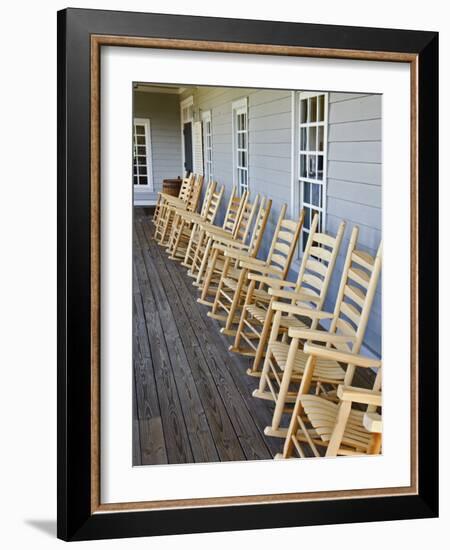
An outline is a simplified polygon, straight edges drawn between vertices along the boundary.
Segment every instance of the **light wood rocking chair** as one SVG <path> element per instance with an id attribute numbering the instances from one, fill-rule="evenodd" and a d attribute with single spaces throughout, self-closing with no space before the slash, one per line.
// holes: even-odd
<path id="1" fill-rule="evenodd" d="M 266 260 L 260 260 L 253 256 L 249 256 L 238 250 L 228 249 L 224 251 L 225 259 L 224 269 L 219 283 L 212 309 L 208 314 L 212 318 L 225 322 L 225 326 L 221 329 L 222 333 L 231 336 L 236 335 L 236 330 L 231 327 L 240 320 L 237 314 L 244 303 L 248 287 L 248 273 L 252 272 L 279 280 L 286 279 L 296 248 L 301 229 L 303 224 L 304 214 L 303 209 L 295 222 L 285 217 L 287 206 L 283 204 L 278 220 Z M 265 282 L 260 282 L 259 288 L 252 291 L 259 300 L 270 300 Z M 218 313 L 221 309 L 226 315 Z"/>
<path id="2" fill-rule="evenodd" d="M 196 234 L 193 234 L 187 248 L 185 257 L 182 265 L 188 268 L 188 276 L 196 278 L 201 268 L 202 262 L 206 255 L 209 255 L 210 245 L 208 246 L 208 237 L 205 231 L 215 232 L 223 235 L 227 237 L 233 237 L 238 226 L 241 213 L 247 202 L 248 198 L 248 192 L 243 193 L 240 198 L 237 194 L 237 189 L 234 185 L 232 190 L 225 214 L 223 223 L 221 227 L 203 222 L 198 224 L 196 228 Z"/>
<path id="3" fill-rule="evenodd" d="M 196 175 L 187 202 L 179 204 L 175 197 L 166 201 L 160 221 L 160 222 L 155 231 L 155 239 L 159 238 L 158 243 L 163 246 L 166 246 L 169 238 L 175 216 L 176 209 L 191 212 L 195 212 L 197 208 L 200 199 L 203 182 L 203 175 Z"/>
<path id="4" fill-rule="evenodd" d="M 318 360 L 310 380 L 304 378 L 305 369 L 312 360 L 302 349 L 305 342 L 322 342 L 339 350 L 359 354 L 364 337 L 381 270 L 381 243 L 375 258 L 365 252 L 356 249 L 359 228 L 355 227 L 352 232 L 348 248 L 334 311 L 332 314 L 322 311 L 310 312 L 308 316 L 329 319 L 331 323 L 328 331 L 294 327 L 288 329 L 288 335 L 291 339 L 290 343 L 278 339 L 279 329 L 278 325 L 282 313 L 306 314 L 304 309 L 281 302 L 273 302 L 272 309 L 276 311 L 260 380 L 259 388 L 252 393 L 254 397 L 270 400 L 275 403 L 271 426 L 266 427 L 265 434 L 270 436 L 285 437 L 288 429 L 280 427 L 283 413 L 289 411 L 289 403 L 295 403 L 298 390 L 304 394 L 309 392 L 311 385 L 315 386 L 316 394 L 320 393 L 328 398 L 333 398 L 336 392 L 325 390 L 325 384 L 337 389 L 340 384 L 351 385 L 355 369 L 351 366 L 345 370 L 334 360 L 322 359 Z"/>
<path id="5" fill-rule="evenodd" d="M 231 236 L 208 230 L 206 232 L 208 240 L 203 259 L 194 285 L 200 287 L 201 295 L 198 302 L 209 307 L 213 306 L 218 286 L 226 261 L 224 254 L 226 250 L 231 249 L 239 250 L 252 257 L 257 255 L 270 212 L 272 201 L 262 197 L 260 202 L 258 194 L 253 203 L 247 201 L 243 208 L 237 225 Z M 249 242 L 247 242 L 254 217 L 255 221 Z M 235 260 L 232 265 L 237 266 L 239 260 Z M 209 296 L 214 297 L 208 301 Z"/>
<path id="6" fill-rule="evenodd" d="M 371 390 L 343 384 L 338 386 L 337 395 L 339 401 L 335 403 L 316 395 L 298 393 L 282 453 L 274 458 L 291 458 L 297 453 L 302 459 L 306 456 L 304 448 L 305 444 L 315 457 L 325 456 L 329 457 L 341 455 L 380 454 L 381 449 L 382 427 L 382 416 L 377 410 L 382 405 L 381 384 L 381 361 L 350 352 L 344 352 L 328 347 L 313 345 L 306 343 L 303 350 L 311 359 L 304 373 L 304 378 L 312 380 L 315 362 L 330 360 L 347 364 L 347 370 L 358 368 L 378 370 Z M 355 403 L 366 406 L 364 411 L 351 406 Z"/>
<path id="7" fill-rule="evenodd" d="M 265 352 L 270 333 L 275 312 L 271 307 L 274 302 L 281 299 L 286 299 L 290 305 L 302 307 L 306 310 L 304 317 L 311 319 L 307 325 L 306 319 L 298 317 L 291 313 L 280 316 L 279 325 L 279 330 L 286 333 L 288 328 L 309 326 L 314 329 L 319 321 L 318 317 L 308 318 L 309 311 L 321 311 L 323 307 L 345 229 L 345 222 L 341 222 L 335 237 L 318 231 L 319 215 L 315 213 L 309 231 L 309 235 L 303 254 L 296 282 L 291 282 L 285 279 L 280 280 L 250 272 L 248 276 L 249 281 L 247 293 L 234 343 L 229 350 L 247 356 L 253 356 L 254 360 L 251 368 L 247 371 L 249 375 L 260 376 L 261 372 L 260 365 Z M 259 296 L 262 285 L 267 285 L 270 297 L 264 296 L 262 301 Z"/>
<path id="8" fill-rule="evenodd" d="M 179 205 L 186 204 L 189 198 L 195 178 L 195 176 L 192 172 L 190 175 L 183 178 L 179 193 L 177 197 L 168 194 L 161 191 L 158 194 L 158 199 L 153 217 L 153 223 L 157 228 L 161 224 L 162 216 L 165 216 L 165 207 L 169 204 L 177 204 Z"/>
<path id="9" fill-rule="evenodd" d="M 183 210 L 176 210 L 168 245 L 165 251 L 170 254 L 169 258 L 176 260 L 183 260 L 186 254 L 188 245 L 197 233 L 196 228 L 202 223 L 213 224 L 224 193 L 224 186 L 222 185 L 219 190 L 216 190 L 217 184 L 212 180 L 208 185 L 204 198 L 201 211 L 200 213 L 190 212 Z"/>

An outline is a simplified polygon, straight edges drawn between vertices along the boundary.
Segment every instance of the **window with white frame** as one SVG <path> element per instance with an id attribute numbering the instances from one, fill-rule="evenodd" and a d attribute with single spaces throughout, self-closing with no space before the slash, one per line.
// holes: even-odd
<path id="1" fill-rule="evenodd" d="M 213 169 L 212 136 L 212 130 L 211 111 L 202 112 L 203 131 L 204 151 L 204 176 L 206 181 L 208 182 L 213 179 Z"/>
<path id="2" fill-rule="evenodd" d="M 133 130 L 133 185 L 139 188 L 145 187 L 153 189 L 153 180 L 151 156 L 150 129 L 150 120 L 142 118 L 134 118 Z"/>
<path id="3" fill-rule="evenodd" d="M 299 92 L 299 164 L 300 208 L 305 208 L 305 217 L 301 240 L 301 250 L 304 250 L 309 233 L 313 216 L 317 212 L 319 216 L 319 231 L 325 231 L 326 198 L 327 137 L 328 117 L 328 94 L 315 92 Z"/>
<path id="4" fill-rule="evenodd" d="M 232 103 L 233 115 L 233 152 L 234 172 L 233 176 L 234 184 L 236 185 L 240 195 L 249 189 L 248 166 L 249 166 L 248 151 L 248 103 L 246 97 Z"/>

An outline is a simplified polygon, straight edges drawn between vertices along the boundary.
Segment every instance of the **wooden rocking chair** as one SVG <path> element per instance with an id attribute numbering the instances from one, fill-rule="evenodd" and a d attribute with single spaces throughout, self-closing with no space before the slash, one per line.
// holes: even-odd
<path id="1" fill-rule="evenodd" d="M 200 213 L 190 212 L 183 210 L 175 210 L 175 216 L 166 252 L 170 254 L 169 258 L 176 260 L 183 260 L 186 254 L 188 245 L 197 234 L 196 230 L 199 224 L 204 222 L 212 225 L 217 214 L 224 191 L 224 185 L 216 192 L 216 182 L 211 181 L 208 185 L 204 198 L 201 211 Z"/>
<path id="2" fill-rule="evenodd" d="M 308 318 L 309 311 L 321 311 L 323 307 L 345 229 L 345 222 L 341 222 L 335 237 L 318 231 L 319 216 L 317 212 L 313 217 L 296 282 L 275 279 L 250 272 L 248 275 L 249 283 L 246 297 L 234 343 L 229 349 L 234 352 L 254 357 L 253 365 L 248 371 L 249 375 L 260 376 L 260 366 L 267 344 L 270 333 L 275 312 L 271 307 L 272 303 L 280 299 L 287 299 L 291 305 L 303 307 L 305 311 L 304 317 Z M 291 313 L 287 313 L 279 318 L 279 330 L 286 333 L 287 329 L 294 326 L 316 328 L 319 319 L 313 316 L 308 324 L 303 318 L 297 317 Z M 269 303 L 266 295 L 262 301 L 258 297 L 263 285 L 267 285 L 270 298 Z"/>
<path id="3" fill-rule="evenodd" d="M 207 250 L 208 241 L 207 230 L 213 231 L 228 237 L 232 236 L 234 238 L 235 231 L 238 226 L 241 213 L 247 202 L 248 198 L 248 192 L 243 193 L 242 197 L 238 197 L 236 186 L 233 186 L 222 226 L 215 226 L 210 223 L 203 222 L 198 224 L 197 228 L 196 235 L 193 234 L 187 248 L 185 257 L 182 265 L 188 268 L 188 276 L 196 278 L 200 270 L 203 258 L 209 253 L 209 249 Z"/>
<path id="4" fill-rule="evenodd" d="M 188 176 L 183 178 L 179 193 L 177 197 L 168 194 L 163 192 L 158 192 L 158 199 L 153 218 L 153 222 L 156 227 L 159 227 L 162 218 L 160 217 L 164 215 L 165 206 L 169 204 L 174 204 L 174 203 L 179 205 L 186 204 L 189 198 L 195 178 L 195 174 L 191 174 Z"/>
<path id="5" fill-rule="evenodd" d="M 244 303 L 247 291 L 248 280 L 247 276 L 250 271 L 275 279 L 282 280 L 286 279 L 296 248 L 304 217 L 303 209 L 297 221 L 291 220 L 285 217 L 287 206 L 283 205 L 280 213 L 271 244 L 266 260 L 260 260 L 241 251 L 230 249 L 224 250 L 225 262 L 223 272 L 221 276 L 212 309 L 208 314 L 212 318 L 225 322 L 225 327 L 221 329 L 221 333 L 232 336 L 237 333 L 231 326 L 240 320 L 236 315 Z M 253 291 L 258 300 L 270 300 L 265 282 L 261 282 L 259 288 Z M 225 311 L 225 316 L 217 312 L 221 310 Z"/>
<path id="6" fill-rule="evenodd" d="M 351 386 L 344 384 L 338 386 L 337 395 L 339 401 L 335 403 L 316 395 L 303 394 L 300 390 L 295 403 L 282 454 L 274 458 L 291 458 L 297 453 L 300 458 L 306 457 L 303 445 L 307 446 L 315 457 L 325 456 L 330 457 L 341 455 L 379 454 L 381 450 L 382 426 L 382 418 L 377 409 L 382 406 L 381 383 L 381 361 L 357 354 L 341 351 L 328 347 L 313 345 L 307 343 L 303 349 L 311 359 L 304 373 L 304 380 L 312 380 L 315 362 L 330 360 L 347 364 L 347 371 L 358 367 L 378 370 L 371 390 Z M 364 411 L 361 406 L 356 409 L 351 405 L 356 404 L 367 406 Z"/>
<path id="7" fill-rule="evenodd" d="M 326 391 L 324 384 L 336 389 L 339 384 L 351 385 L 355 368 L 350 367 L 345 370 L 335 360 L 321 359 L 316 362 L 311 380 L 305 380 L 303 374 L 311 358 L 302 350 L 304 342 L 323 342 L 340 350 L 353 353 L 359 353 L 364 337 L 381 269 L 381 243 L 375 258 L 364 252 L 356 249 L 358 230 L 356 226 L 352 232 L 333 314 L 317 311 L 306 313 L 312 318 L 331 319 L 329 331 L 296 327 L 288 328 L 288 335 L 291 339 L 290 343 L 278 339 L 280 321 L 282 312 L 305 315 L 305 309 L 281 302 L 273 302 L 272 309 L 276 311 L 258 389 L 253 392 L 253 396 L 275 402 L 271 426 L 266 427 L 265 435 L 285 438 L 287 430 L 281 427 L 282 415 L 289 410 L 288 404 L 295 402 L 298 390 L 304 393 L 309 392 L 311 385 L 315 385 L 316 393 L 331 398 L 336 394 L 332 391 Z"/>
<path id="8" fill-rule="evenodd" d="M 195 212 L 197 208 L 200 199 L 203 182 L 203 175 L 196 175 L 193 186 L 192 187 L 187 202 L 179 204 L 175 197 L 166 201 L 160 222 L 155 231 L 155 239 L 159 238 L 158 243 L 164 246 L 166 246 L 172 228 L 172 224 L 174 220 L 176 210 L 184 210 L 190 212 Z"/>
<path id="9" fill-rule="evenodd" d="M 224 252 L 228 249 L 236 249 L 253 257 L 257 254 L 270 212 L 272 201 L 263 198 L 259 202 L 259 195 L 257 195 L 254 202 L 246 202 L 243 208 L 237 225 L 231 236 L 208 229 L 206 233 L 208 239 L 203 258 L 196 280 L 193 284 L 201 289 L 201 295 L 198 302 L 209 307 L 213 305 L 214 299 L 208 300 L 209 296 L 215 297 L 220 279 L 222 275 L 225 262 Z M 249 243 L 247 245 L 247 240 L 254 217 L 255 221 Z M 234 264 L 238 263 L 237 259 Z"/>

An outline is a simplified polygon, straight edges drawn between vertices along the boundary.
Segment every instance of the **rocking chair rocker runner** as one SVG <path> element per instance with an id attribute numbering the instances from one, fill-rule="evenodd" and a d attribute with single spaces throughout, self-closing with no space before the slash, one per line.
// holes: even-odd
<path id="1" fill-rule="evenodd" d="M 359 353 L 363 340 L 381 269 L 381 243 L 375 258 L 355 248 L 359 229 L 355 227 L 352 232 L 333 314 L 317 311 L 309 315 L 331 320 L 329 331 L 293 327 L 288 329 L 288 335 L 291 339 L 290 344 L 277 339 L 279 331 L 278 326 L 282 312 L 304 314 L 304 310 L 282 302 L 273 302 L 272 307 L 276 312 L 259 386 L 252 394 L 256 397 L 275 401 L 275 406 L 271 426 L 265 428 L 265 434 L 270 436 L 285 437 L 287 430 L 280 427 L 283 413 L 287 412 L 288 404 L 295 402 L 297 391 L 291 391 L 292 385 L 299 386 L 298 392 L 307 394 L 313 384 L 316 389 L 316 395 L 322 392 L 325 396 L 324 383 L 336 388 L 341 384 L 351 385 L 355 369 L 351 364 L 345 371 L 336 360 L 320 358 L 316 361 L 312 356 L 308 356 L 302 349 L 302 342 L 325 342 L 328 349 L 332 346 L 338 350 L 353 353 Z M 310 377 L 305 377 L 304 372 L 313 360 L 315 369 L 309 369 Z M 332 397 L 331 393 L 326 393 L 327 397 Z"/>
<path id="2" fill-rule="evenodd" d="M 290 220 L 285 217 L 287 206 L 283 205 L 274 234 L 269 252 L 265 261 L 250 257 L 238 250 L 228 249 L 224 252 L 226 261 L 216 294 L 212 310 L 208 315 L 217 320 L 225 321 L 225 327 L 221 329 L 222 334 L 234 335 L 236 331 L 232 329 L 233 324 L 238 323 L 240 319 L 235 316 L 245 301 L 248 280 L 247 276 L 249 272 L 255 272 L 265 276 L 284 281 L 288 273 L 303 223 L 304 211 L 302 210 L 297 221 Z M 261 300 L 269 301 L 270 297 L 264 287 L 266 283 L 261 283 L 259 288 L 254 290 L 255 295 Z M 225 311 L 225 316 L 217 313 L 219 309 Z M 232 261 L 238 262 L 238 267 L 233 266 Z"/>
<path id="3" fill-rule="evenodd" d="M 381 448 L 382 418 L 376 409 L 382 405 L 381 391 L 381 361 L 353 353 L 344 352 L 328 347 L 313 345 L 306 343 L 303 350 L 311 359 L 304 373 L 304 378 L 312 379 L 315 362 L 319 360 L 333 360 L 348 364 L 347 369 L 362 368 L 378 369 L 372 390 L 353 387 L 345 384 L 339 386 L 337 392 L 338 404 L 315 395 L 307 395 L 301 392 L 298 393 L 286 438 L 282 455 L 277 455 L 276 458 L 291 458 L 295 452 L 302 458 L 306 456 L 302 445 L 307 445 L 315 456 L 327 456 L 367 454 L 380 454 Z M 353 402 L 367 406 L 365 411 L 352 409 Z"/>
<path id="4" fill-rule="evenodd" d="M 249 356 L 254 356 L 253 367 L 246 372 L 251 376 L 260 376 L 260 366 L 267 344 L 275 312 L 271 306 L 274 301 L 284 298 L 289 300 L 290 305 L 306 308 L 304 317 L 308 317 L 308 313 L 322 310 L 337 257 L 345 228 L 345 222 L 341 223 L 335 237 L 319 232 L 318 227 L 319 217 L 316 213 L 310 227 L 309 235 L 303 255 L 296 283 L 285 280 L 279 280 L 252 273 L 248 273 L 249 285 L 246 297 L 234 343 L 229 349 L 234 352 Z M 291 313 L 280 317 L 279 330 L 286 333 L 288 328 L 295 326 L 300 327 L 308 326 L 304 321 Z M 258 300 L 258 292 L 264 284 L 268 286 L 269 304 L 266 295 L 263 300 Z M 319 319 L 313 316 L 310 327 L 315 329 Z M 246 343 L 248 347 L 243 347 L 242 340 Z"/>

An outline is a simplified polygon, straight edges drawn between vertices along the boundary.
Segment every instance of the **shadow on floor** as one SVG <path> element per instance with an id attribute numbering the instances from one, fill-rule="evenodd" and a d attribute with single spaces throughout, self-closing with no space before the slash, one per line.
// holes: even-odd
<path id="1" fill-rule="evenodd" d="M 56 519 L 28 519 L 24 521 L 28 525 L 38 530 L 47 535 L 51 536 L 52 538 L 56 538 L 56 534 L 57 530 L 56 525 Z"/>

